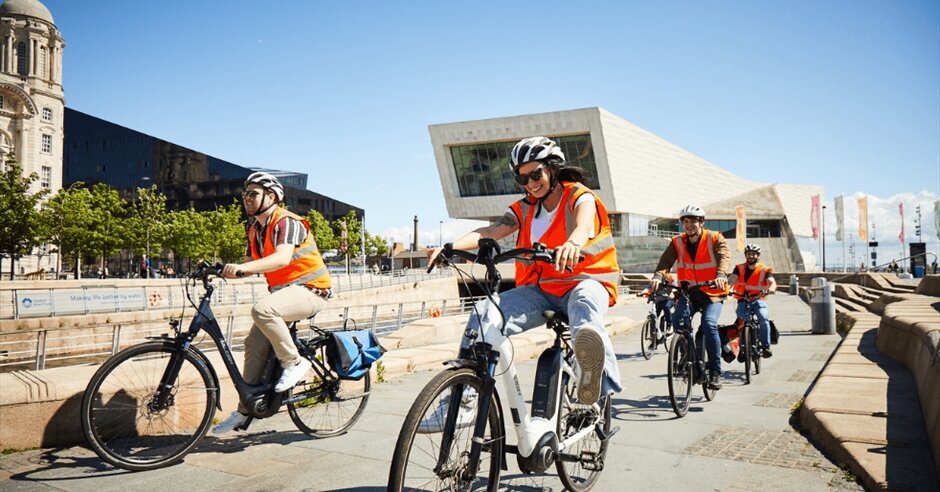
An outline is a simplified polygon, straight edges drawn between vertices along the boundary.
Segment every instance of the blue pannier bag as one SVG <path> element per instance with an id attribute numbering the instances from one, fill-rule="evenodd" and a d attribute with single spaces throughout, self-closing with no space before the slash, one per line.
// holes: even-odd
<path id="1" fill-rule="evenodd" d="M 333 343 L 327 346 L 327 355 L 330 364 L 339 376 L 344 379 L 360 380 L 371 367 L 386 351 L 379 343 L 373 331 L 366 328 L 366 330 L 344 330 L 331 332 Z"/>

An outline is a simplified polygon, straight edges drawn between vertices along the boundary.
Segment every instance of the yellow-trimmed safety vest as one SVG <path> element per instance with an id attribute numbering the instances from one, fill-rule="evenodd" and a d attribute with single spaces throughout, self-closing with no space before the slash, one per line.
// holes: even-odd
<path id="1" fill-rule="evenodd" d="M 743 263 L 736 266 L 737 279 L 732 288 L 732 293 L 736 299 L 742 299 L 745 291 L 749 292 L 751 300 L 764 297 L 761 293 L 761 290 L 767 288 L 769 284 L 766 279 L 767 275 L 772 273 L 772 268 L 759 263 L 756 264 L 754 269 L 747 281 L 744 280 L 747 264 Z"/>
<path id="2" fill-rule="evenodd" d="M 695 260 L 693 261 L 687 249 L 687 233 L 673 237 L 672 242 L 677 254 L 676 272 L 678 283 L 689 282 L 690 286 L 703 286 L 699 289 L 710 296 L 727 296 L 727 289 L 719 289 L 706 286 L 707 282 L 715 279 L 718 274 L 718 268 L 715 247 L 719 233 L 703 229 L 701 236 L 696 246 Z"/>
<path id="3" fill-rule="evenodd" d="M 258 252 L 255 238 L 257 233 L 258 221 L 254 222 L 248 230 L 248 239 L 252 259 L 256 260 L 273 254 L 275 250 L 273 232 L 278 221 L 285 216 L 295 219 L 302 223 L 308 233 L 301 245 L 295 247 L 290 263 L 286 266 L 277 270 L 264 273 L 271 292 L 290 285 L 304 285 L 308 287 L 326 289 L 331 287 L 331 279 L 327 268 L 319 252 L 307 220 L 283 208 L 278 207 L 268 219 L 269 226 L 265 231 L 262 251 Z"/>
<path id="4" fill-rule="evenodd" d="M 609 305 L 613 306 L 617 299 L 617 286 L 620 280 L 620 273 L 606 209 L 598 197 L 588 188 L 578 183 L 562 182 L 563 194 L 558 206 L 561 213 L 557 213 L 546 231 L 537 241 L 549 248 L 555 248 L 563 244 L 574 230 L 576 217 L 574 205 L 579 197 L 585 193 L 593 193 L 597 210 L 594 220 L 595 237 L 589 240 L 582 246 L 581 251 L 585 259 L 577 264 L 572 271 L 559 272 L 548 263 L 517 260 L 515 266 L 516 286 L 536 284 L 544 291 L 555 296 L 563 296 L 583 280 L 594 279 L 601 283 L 609 293 Z M 522 248 L 531 247 L 534 241 L 531 237 L 531 223 L 537 206 L 519 200 L 510 206 L 520 225 L 516 246 Z"/>

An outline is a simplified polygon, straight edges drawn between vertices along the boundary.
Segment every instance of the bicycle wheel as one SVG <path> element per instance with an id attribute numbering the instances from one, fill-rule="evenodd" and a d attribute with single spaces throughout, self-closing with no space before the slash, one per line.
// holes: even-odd
<path id="1" fill-rule="evenodd" d="M 645 360 L 649 360 L 656 349 L 657 345 L 656 329 L 651 319 L 647 318 L 642 327 L 641 334 L 641 352 Z"/>
<path id="2" fill-rule="evenodd" d="M 331 372 L 331 378 L 323 379 L 311 368 L 305 376 L 292 390 L 291 397 L 287 400 L 288 414 L 298 429 L 314 438 L 323 438 L 336 436 L 345 433 L 361 416 L 368 401 L 371 385 L 371 375 L 367 371 L 360 380 L 343 380 Z"/>
<path id="3" fill-rule="evenodd" d="M 92 449 L 105 461 L 120 468 L 137 471 L 161 468 L 181 460 L 205 434 L 213 418 L 219 390 L 202 358 L 190 351 L 179 353 L 171 342 L 150 342 L 125 349 L 106 361 L 93 376 L 83 395 L 80 417 L 84 434 Z M 171 389 L 165 405 L 158 407 L 155 397 L 172 357 L 182 355 L 178 376 L 169 383 Z"/>
<path id="4" fill-rule="evenodd" d="M 671 404 L 677 416 L 682 417 L 687 413 L 690 403 L 691 390 L 693 383 L 693 356 L 688 336 L 678 332 L 673 338 L 670 349 L 668 361 L 668 384 Z"/>
<path id="5" fill-rule="evenodd" d="M 754 341 L 753 348 L 754 346 L 753 357 L 753 366 L 755 375 L 760 374 L 761 370 L 761 366 L 762 360 L 759 339 L 758 334 L 760 329 L 756 326 L 753 326 L 751 333 L 752 338 Z"/>
<path id="6" fill-rule="evenodd" d="M 745 356 L 744 360 L 745 368 L 745 384 L 750 384 L 751 380 L 751 371 L 753 354 L 752 341 L 752 334 L 750 324 L 748 324 L 743 331 L 743 342 L 741 345 L 740 349 L 745 351 Z"/>
<path id="7" fill-rule="evenodd" d="M 593 487 L 603 468 L 609 442 L 601 440 L 596 432 L 591 432 L 562 453 L 579 459 L 575 461 L 557 460 L 556 467 L 559 477 L 567 489 L 576 492 L 587 491 Z M 592 409 L 575 408 L 572 402 L 577 400 L 576 384 L 565 375 L 562 389 L 557 434 L 560 442 L 583 429 L 588 425 L 596 425 L 605 435 L 609 434 L 611 425 L 611 403 L 609 395 L 598 401 L 601 413 L 601 420 L 594 424 L 598 412 Z"/>
<path id="8" fill-rule="evenodd" d="M 388 490 L 394 491 L 411 490 L 481 490 L 495 491 L 498 487 L 504 442 L 503 430 L 494 398 L 489 408 L 487 427 L 483 437 L 484 443 L 476 475 L 472 477 L 465 477 L 473 435 L 473 424 L 455 426 L 449 449 L 443 450 L 443 432 L 418 431 L 422 421 L 429 422 L 441 421 L 441 412 L 437 412 L 438 402 L 443 398 L 446 402 L 457 392 L 469 387 L 479 392 L 483 383 L 472 368 L 450 368 L 435 376 L 423 389 L 410 409 L 405 419 L 396 444 L 389 475 Z M 470 417 L 462 420 L 472 422 L 476 419 L 479 404 L 475 402 Z"/>

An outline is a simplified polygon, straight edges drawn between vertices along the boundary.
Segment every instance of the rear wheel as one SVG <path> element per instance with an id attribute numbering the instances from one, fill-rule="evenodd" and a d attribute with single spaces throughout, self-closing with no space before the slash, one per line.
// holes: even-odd
<path id="1" fill-rule="evenodd" d="M 671 404 L 677 416 L 682 417 L 687 413 L 690 403 L 691 388 L 693 383 L 693 358 L 688 336 L 678 333 L 673 337 L 669 353 L 668 364 L 668 384 Z"/>
<path id="2" fill-rule="evenodd" d="M 745 354 L 744 360 L 745 370 L 745 384 L 751 384 L 751 370 L 753 359 L 753 353 L 752 332 L 750 324 L 748 324 L 743 331 L 743 343 L 741 347 Z"/>
<path id="3" fill-rule="evenodd" d="M 99 457 L 117 467 L 136 471 L 156 469 L 170 465 L 182 459 L 206 433 L 213 417 L 219 390 L 203 359 L 191 351 L 180 352 L 172 343 L 150 342 L 128 348 L 112 357 L 94 374 L 83 395 L 80 415 L 83 431 L 88 442 Z M 180 364 L 176 377 L 170 378 L 164 383 L 165 374 L 175 358 Z"/>
<path id="4" fill-rule="evenodd" d="M 596 431 L 584 437 L 569 448 L 565 449 L 563 453 L 573 457 L 578 457 L 577 461 L 557 460 L 556 467 L 559 478 L 568 490 L 579 492 L 587 491 L 593 487 L 603 469 L 608 446 L 608 440 L 602 440 Z M 577 399 L 577 387 L 566 375 L 562 391 L 557 433 L 560 442 L 590 425 L 595 425 L 605 436 L 609 435 L 611 424 L 611 404 L 609 396 L 602 397 L 598 402 L 600 409 L 600 420 L 598 421 L 598 412 L 592 408 L 576 408 L 573 404 Z"/>
<path id="5" fill-rule="evenodd" d="M 473 427 L 479 408 L 479 401 L 472 402 L 472 412 L 457 421 L 470 422 L 469 425 L 454 425 L 453 435 L 445 436 L 441 429 L 448 426 L 443 421 L 448 411 L 437 412 L 440 401 L 459 401 L 470 387 L 480 394 L 483 383 L 472 368 L 450 368 L 437 375 L 425 386 L 408 412 L 399 435 L 393 455 L 387 490 L 398 492 L 404 490 L 457 490 L 466 491 L 481 490 L 496 491 L 499 484 L 500 468 L 503 455 L 504 438 L 495 398 L 490 402 L 487 420 L 487 427 L 483 437 L 483 447 L 475 476 L 466 476 L 473 435 Z M 449 438 L 450 444 L 446 445 L 445 438 Z"/>
<path id="6" fill-rule="evenodd" d="M 349 380 L 339 379 L 334 373 L 330 379 L 323 379 L 311 368 L 304 379 L 293 388 L 291 396 L 287 402 L 288 412 L 292 420 L 301 431 L 315 438 L 331 437 L 345 433 L 360 418 L 367 404 L 371 387 L 370 373 L 366 372 L 360 380 Z"/>
<path id="7" fill-rule="evenodd" d="M 649 316 L 642 326 L 641 337 L 641 351 L 643 356 L 647 361 L 651 358 L 657 347 L 656 328 Z"/>
<path id="8" fill-rule="evenodd" d="M 754 374 L 760 374 L 761 370 L 761 364 L 762 360 L 759 340 L 758 333 L 758 327 L 755 325 L 751 331 L 754 342 L 753 362 Z"/>

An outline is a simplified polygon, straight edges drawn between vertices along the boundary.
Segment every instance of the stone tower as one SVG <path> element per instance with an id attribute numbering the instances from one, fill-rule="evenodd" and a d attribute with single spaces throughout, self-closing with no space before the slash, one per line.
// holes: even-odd
<path id="1" fill-rule="evenodd" d="M 35 191 L 48 188 L 53 195 L 62 186 L 63 166 L 64 95 L 62 84 L 62 53 L 64 42 L 49 10 L 37 0 L 5 0 L 0 6 L 0 165 L 5 169 L 6 158 L 13 152 L 27 174 L 35 172 L 40 178 L 33 185 Z M 48 271 L 57 259 L 40 254 L 27 256 L 18 261 L 18 274 L 44 268 Z"/>
<path id="2" fill-rule="evenodd" d="M 12 151 L 27 173 L 35 172 L 40 178 L 34 185 L 38 188 L 50 189 L 53 193 L 61 187 L 63 159 L 63 128 L 64 96 L 61 71 L 64 42 L 49 10 L 37 0 L 5 0 L 0 6 L 0 97 L 0 155 L 4 160 Z"/>

